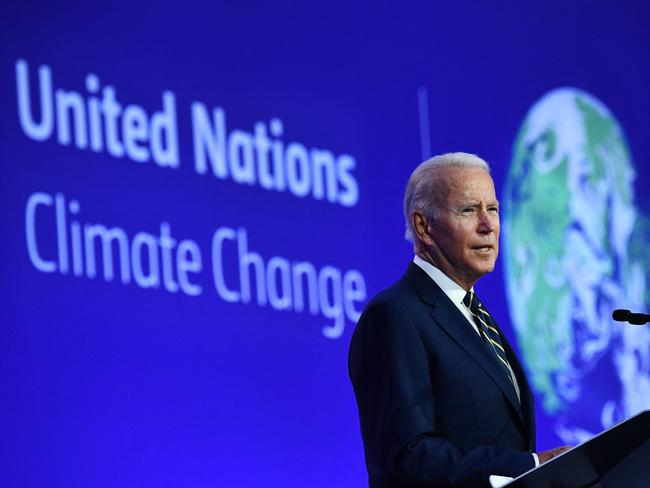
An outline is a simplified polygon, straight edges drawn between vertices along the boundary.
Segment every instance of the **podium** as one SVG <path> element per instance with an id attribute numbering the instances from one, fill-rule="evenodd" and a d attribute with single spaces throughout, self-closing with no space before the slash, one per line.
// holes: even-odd
<path id="1" fill-rule="evenodd" d="M 622 422 L 542 465 L 518 477 L 504 486 L 508 488 L 650 488 L 650 410 L 646 410 L 627 420 Z"/>

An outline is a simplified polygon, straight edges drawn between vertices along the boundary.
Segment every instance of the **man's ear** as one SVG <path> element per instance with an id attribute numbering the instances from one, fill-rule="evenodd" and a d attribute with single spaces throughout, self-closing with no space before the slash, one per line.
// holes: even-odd
<path id="1" fill-rule="evenodd" d="M 421 242 L 427 245 L 433 245 L 433 240 L 432 235 L 430 231 L 430 226 L 428 225 L 428 221 L 425 215 L 420 211 L 414 211 L 411 215 L 411 221 L 412 227 L 414 231 L 415 237 Z"/>

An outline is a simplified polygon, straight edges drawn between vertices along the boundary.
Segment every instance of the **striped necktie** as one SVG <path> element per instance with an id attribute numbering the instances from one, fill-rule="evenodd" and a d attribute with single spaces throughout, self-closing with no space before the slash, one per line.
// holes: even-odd
<path id="1" fill-rule="evenodd" d="M 485 308 L 473 291 L 469 290 L 462 301 L 470 310 L 473 317 L 474 321 L 478 328 L 481 336 L 494 352 L 514 387 L 519 397 L 519 388 L 515 381 L 514 374 L 506 356 L 505 350 L 502 344 L 499 331 L 497 330 L 495 321 Z"/>

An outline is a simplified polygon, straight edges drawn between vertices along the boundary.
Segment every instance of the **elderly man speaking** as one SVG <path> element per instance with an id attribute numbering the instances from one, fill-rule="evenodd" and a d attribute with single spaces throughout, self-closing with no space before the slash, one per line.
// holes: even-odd
<path id="1" fill-rule="evenodd" d="M 452 153 L 435 157 L 421 164 L 411 175 L 404 196 L 406 237 L 414 243 L 415 256 L 401 279 L 371 300 L 362 315 L 352 338 L 349 357 L 349 370 L 357 400 L 370 487 L 487 487 L 490 474 L 516 476 L 563 452 L 566 447 L 535 454 L 535 426 L 533 397 L 522 367 L 505 337 L 472 288 L 479 279 L 494 269 L 499 247 L 499 206 L 487 163 L 473 154 Z"/>

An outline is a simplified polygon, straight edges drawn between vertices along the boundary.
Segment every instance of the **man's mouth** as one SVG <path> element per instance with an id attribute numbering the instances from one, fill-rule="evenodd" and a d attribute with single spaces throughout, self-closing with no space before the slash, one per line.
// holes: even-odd
<path id="1" fill-rule="evenodd" d="M 473 246 L 472 248 L 473 250 L 477 250 L 481 252 L 486 252 L 490 251 L 494 249 L 494 246 L 492 245 L 480 245 L 478 246 Z"/>

